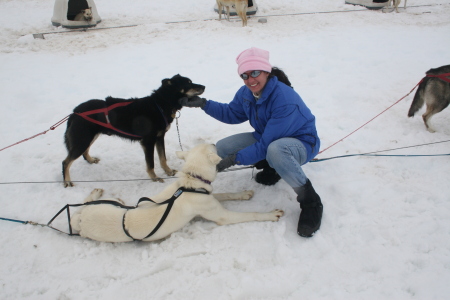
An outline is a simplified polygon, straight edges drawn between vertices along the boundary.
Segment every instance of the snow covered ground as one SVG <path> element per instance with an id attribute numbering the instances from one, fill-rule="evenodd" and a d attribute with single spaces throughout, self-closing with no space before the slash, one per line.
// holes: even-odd
<path id="1" fill-rule="evenodd" d="M 368 157 L 356 156 L 306 164 L 304 169 L 325 204 L 321 230 L 312 238 L 306 239 L 295 234 L 300 209 L 293 192 L 283 180 L 271 187 L 260 186 L 252 178 L 252 169 L 219 174 L 213 185 L 216 192 L 254 189 L 255 195 L 251 201 L 224 203 L 227 208 L 239 211 L 269 211 L 277 207 L 287 212 L 279 222 L 254 222 L 221 227 L 198 218 L 165 240 L 157 243 L 138 243 L 109 244 L 67 236 L 46 228 L 0 221 L 0 299 L 366 299 L 446 299 L 450 293 L 450 214 L 449 157 Z M 396 14 L 344 4 L 344 0 L 256 0 L 259 10 L 244 29 L 238 19 L 218 22 L 213 0 L 181 1 L 95 0 L 102 21 L 96 28 L 136 25 L 132 27 L 69 33 L 50 24 L 54 2 L 49 0 L 1 0 L 0 5 L 0 40 L 1 148 L 46 130 L 70 113 L 77 104 L 92 98 L 117 97 L 143 97 L 159 86 L 161 81 L 178 73 L 206 86 L 205 97 L 222 102 L 229 102 L 242 83 L 236 72 L 235 58 L 242 50 L 254 46 L 269 50 L 272 64 L 284 69 L 297 91 L 315 114 L 323 149 L 341 139 L 407 94 L 420 81 L 426 70 L 450 63 L 450 2 L 446 0 L 408 0 L 410 6 Z M 0 217 L 45 223 L 66 203 L 79 203 L 96 187 L 105 188 L 105 196 L 122 198 L 129 205 L 134 205 L 140 197 L 158 193 L 171 179 L 162 184 L 143 180 L 96 182 L 147 178 L 140 146 L 110 137 L 100 137 L 90 152 L 102 159 L 99 165 L 89 165 L 80 158 L 71 167 L 72 180 L 87 180 L 65 190 L 61 182 L 61 161 L 67 156 L 63 141 L 64 124 L 51 132 L 0 152 Z M 426 131 L 420 116 L 408 119 L 406 115 L 412 100 L 412 94 L 364 127 L 317 157 L 322 158 L 369 152 L 450 140 L 450 108 L 438 114 L 431 120 L 438 132 L 432 134 Z M 183 109 L 178 123 L 184 150 L 202 142 L 212 143 L 231 134 L 252 130 L 247 123 L 233 126 L 220 124 L 198 109 Z M 449 154 L 449 142 L 385 152 L 381 154 Z M 166 138 L 166 147 L 170 167 L 180 168 L 182 162 L 174 155 L 180 149 L 176 127 L 174 123 Z M 34 39 L 32 33 L 61 32 L 44 35 L 46 39 Z M 67 231 L 64 215 L 55 225 Z M 263 15 L 269 21 L 265 24 L 256 22 Z M 9 182 L 50 182 L 7 184 Z M 157 175 L 164 176 L 158 165 Z"/>

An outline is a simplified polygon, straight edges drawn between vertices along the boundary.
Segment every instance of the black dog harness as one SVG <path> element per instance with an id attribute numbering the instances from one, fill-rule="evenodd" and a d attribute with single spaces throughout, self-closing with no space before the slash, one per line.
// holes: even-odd
<path id="1" fill-rule="evenodd" d="M 125 233 L 130 238 L 134 241 L 141 241 L 155 234 L 162 225 L 166 219 L 170 212 L 176 199 L 184 192 L 198 193 L 203 194 L 210 194 L 207 190 L 203 189 L 189 189 L 184 187 L 180 187 L 173 195 L 170 199 L 158 203 L 146 197 L 142 197 L 135 206 L 127 206 L 113 200 L 98 200 L 85 203 L 81 204 L 68 204 L 61 209 L 47 224 L 49 227 L 53 221 L 65 210 L 67 210 L 68 221 L 69 225 L 69 236 L 79 236 L 79 234 L 74 234 L 72 231 L 70 213 L 70 207 L 75 207 L 91 205 L 110 204 L 121 208 L 126 209 L 126 211 L 123 216 L 122 222 L 122 226 Z M 157 205 L 163 205 L 167 204 L 167 207 L 161 219 L 153 230 L 145 237 L 141 239 L 136 239 L 130 235 L 128 231 L 125 227 L 125 219 L 126 215 L 129 210 L 136 209 L 140 203 L 145 201 L 149 201 Z"/>
<path id="2" fill-rule="evenodd" d="M 158 205 L 162 205 L 167 204 L 167 207 L 162 217 L 159 222 L 156 226 L 147 236 L 142 239 L 136 239 L 130 235 L 128 231 L 125 227 L 125 218 L 127 213 L 129 209 L 128 208 L 124 215 L 123 214 L 122 225 L 123 229 L 126 235 L 135 241 L 137 240 L 140 241 L 144 239 L 148 238 L 154 234 L 162 225 L 166 219 L 169 214 L 176 199 L 184 192 L 189 192 L 205 194 L 209 194 L 209 192 L 204 189 L 188 189 L 181 186 L 173 195 L 171 198 L 165 201 L 158 203 L 155 202 L 149 198 L 143 197 L 139 200 L 136 206 L 131 209 L 135 209 L 141 202 L 148 201 L 154 203 Z"/>

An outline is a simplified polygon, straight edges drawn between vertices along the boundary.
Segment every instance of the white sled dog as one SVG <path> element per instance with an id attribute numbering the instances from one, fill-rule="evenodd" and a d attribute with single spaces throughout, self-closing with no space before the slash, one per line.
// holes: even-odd
<path id="1" fill-rule="evenodd" d="M 183 227 L 197 215 L 221 225 L 253 221 L 277 221 L 285 213 L 279 209 L 266 213 L 251 212 L 247 213 L 229 211 L 222 206 L 219 201 L 230 200 L 249 200 L 253 195 L 254 191 L 246 191 L 234 193 L 211 194 L 213 190 L 211 184 L 217 175 L 216 166 L 221 160 L 214 145 L 206 144 L 201 144 L 188 151 L 177 151 L 177 156 L 185 161 L 182 171 L 177 173 L 179 179 L 167 187 L 160 193 L 150 198 L 141 198 L 140 202 L 134 207 L 125 206 L 115 200 L 98 200 L 102 194 L 103 190 L 95 188 L 85 200 L 85 205 L 72 218 L 70 223 L 74 232 L 78 232 L 80 236 L 103 242 L 127 242 L 135 240 L 152 241 L 164 238 Z"/>
<path id="2" fill-rule="evenodd" d="M 88 22 L 92 20 L 92 7 L 85 9 L 82 10 L 75 16 L 74 21 L 88 21 Z"/>
<path id="3" fill-rule="evenodd" d="M 426 111 L 422 116 L 425 126 L 429 132 L 436 132 L 430 125 L 430 120 L 433 115 L 440 112 L 450 104 L 450 65 L 446 65 L 438 68 L 428 70 L 425 77 L 419 85 L 408 113 L 408 117 L 413 117 L 416 112 L 426 103 Z"/>

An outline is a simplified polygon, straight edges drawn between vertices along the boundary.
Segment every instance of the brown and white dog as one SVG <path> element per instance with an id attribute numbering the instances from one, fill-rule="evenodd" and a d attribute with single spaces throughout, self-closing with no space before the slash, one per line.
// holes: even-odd
<path id="1" fill-rule="evenodd" d="M 74 21 L 86 21 L 88 22 L 92 20 L 92 12 L 91 8 L 87 8 L 87 9 L 82 10 L 75 16 Z"/>
<path id="2" fill-rule="evenodd" d="M 431 127 L 430 122 L 431 117 L 437 113 L 441 112 L 444 109 L 450 104 L 450 65 L 446 65 L 438 68 L 428 70 L 425 77 L 419 85 L 408 113 L 408 117 L 413 117 L 425 103 L 426 105 L 426 110 L 422 117 L 426 127 L 429 132 L 435 132 L 435 130 Z"/>
<path id="3" fill-rule="evenodd" d="M 396 12 L 398 13 L 399 11 L 398 12 L 398 7 L 401 1 L 402 0 L 389 0 L 389 6 L 388 4 L 389 9 L 393 5 Z M 407 0 L 405 0 L 404 7 L 405 9 L 406 7 Z"/>
<path id="4" fill-rule="evenodd" d="M 211 185 L 217 174 L 216 166 L 221 160 L 214 145 L 208 144 L 201 144 L 188 151 L 176 151 L 177 156 L 185 161 L 182 171 L 177 173 L 178 180 L 165 188 L 162 192 L 145 201 L 140 201 L 136 207 L 125 207 L 120 204 L 114 205 L 99 201 L 89 206 L 90 202 L 98 200 L 103 193 L 102 189 L 95 189 L 85 200 L 86 205 L 73 215 L 70 223 L 73 229 L 82 237 L 104 242 L 126 242 L 135 240 L 152 241 L 164 238 L 183 227 L 195 217 L 199 216 L 222 225 L 254 221 L 278 221 L 284 212 L 278 209 L 266 213 L 248 212 L 236 212 L 225 209 L 218 201 L 231 200 L 249 200 L 253 195 L 254 191 L 246 191 L 235 193 L 212 194 L 213 189 Z M 180 188 L 186 189 L 172 203 L 168 213 L 167 208 L 171 203 L 164 203 L 171 199 L 179 192 Z M 119 201 L 114 199 L 107 199 L 111 201 Z M 165 220 L 160 222 L 165 215 Z"/>
<path id="5" fill-rule="evenodd" d="M 230 14 L 230 7 L 234 5 L 237 15 L 241 18 L 243 27 L 247 25 L 247 16 L 248 0 L 216 0 L 218 8 L 219 18 L 220 21 L 223 11 L 223 7 L 226 7 L 227 13 L 227 19 L 229 22 Z"/>

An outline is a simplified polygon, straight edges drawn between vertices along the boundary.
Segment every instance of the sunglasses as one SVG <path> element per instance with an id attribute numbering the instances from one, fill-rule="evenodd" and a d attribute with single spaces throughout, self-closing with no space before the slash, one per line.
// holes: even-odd
<path id="1" fill-rule="evenodd" d="M 250 74 L 251 77 L 254 78 L 258 77 L 261 73 L 261 71 L 257 70 L 253 71 Z M 239 76 L 244 80 L 245 80 L 249 79 L 249 75 L 244 73 Z"/>

